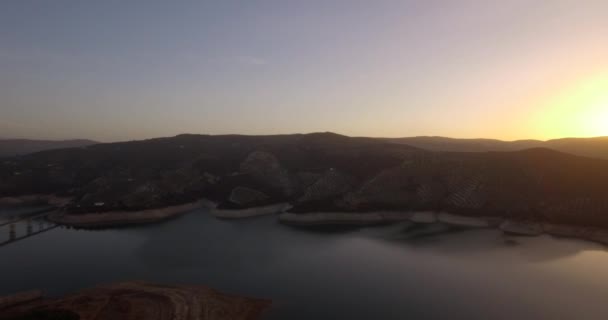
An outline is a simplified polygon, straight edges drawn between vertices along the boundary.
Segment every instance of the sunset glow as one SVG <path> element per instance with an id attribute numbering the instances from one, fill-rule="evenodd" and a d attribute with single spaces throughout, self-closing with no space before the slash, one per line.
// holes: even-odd
<path id="1" fill-rule="evenodd" d="M 588 78 L 565 90 L 556 94 L 553 98 L 548 100 L 547 104 L 543 108 L 540 117 L 545 119 L 536 119 L 541 123 L 540 132 L 555 137 L 565 137 L 572 136 L 579 137 L 608 136 L 608 73 L 604 73 L 597 76 Z"/>
<path id="2" fill-rule="evenodd" d="M 64 1 L 42 1 L 35 4 L 12 0 L 0 2 L 0 137 L 60 139 L 85 138 L 108 142 L 176 135 L 182 133 L 229 134 L 282 134 L 330 131 L 346 135 L 379 137 L 444 136 L 456 138 L 546 139 L 608 135 L 607 115 L 608 97 L 608 0 L 575 1 L 571 0 L 453 1 L 266 1 L 240 5 L 229 1 L 180 1 L 178 6 L 169 1 L 127 2 L 100 1 L 76 6 Z"/>

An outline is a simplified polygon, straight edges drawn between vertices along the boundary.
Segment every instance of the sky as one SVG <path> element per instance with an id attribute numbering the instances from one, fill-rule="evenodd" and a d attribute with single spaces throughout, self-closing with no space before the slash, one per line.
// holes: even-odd
<path id="1" fill-rule="evenodd" d="M 1 0 L 0 5 L 0 137 L 44 139 L 88 138 L 107 142 L 176 135 L 182 133 L 225 134 L 270 134 L 330 131 L 353 136 L 396 137 L 427 135 L 463 138 L 538 139 L 608 135 L 608 0 L 443 0 L 381 1 L 337 0 L 213 1 L 193 0 L 175 1 Z"/>

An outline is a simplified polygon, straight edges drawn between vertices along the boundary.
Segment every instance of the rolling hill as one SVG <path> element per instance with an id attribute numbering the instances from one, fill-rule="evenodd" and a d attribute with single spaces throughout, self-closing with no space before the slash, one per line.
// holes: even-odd
<path id="1" fill-rule="evenodd" d="M 441 137 L 419 136 L 421 137 L 391 138 L 384 139 L 387 141 L 409 145 L 432 151 L 475 152 L 496 151 L 515 151 L 533 148 L 547 148 L 576 155 L 597 158 L 608 159 L 608 137 L 586 138 L 567 138 L 544 141 L 536 140 L 528 140 L 506 141 L 490 139 L 460 139 Z"/>
<path id="2" fill-rule="evenodd" d="M 22 155 L 48 150 L 81 147 L 99 143 L 98 142 L 84 139 L 68 140 L 55 141 L 51 140 L 39 140 L 17 139 L 0 139 L 0 157 L 6 157 Z"/>
<path id="3" fill-rule="evenodd" d="M 291 213 L 302 215 L 314 212 L 346 212 L 363 214 L 380 210 L 396 211 L 417 210 L 449 211 L 467 216 L 488 216 L 527 221 L 608 228 L 608 160 L 583 157 L 544 148 L 535 148 L 518 151 L 467 152 L 435 152 L 403 144 L 368 138 L 353 138 L 330 133 L 263 136 L 226 135 L 222 136 L 188 135 L 139 141 L 93 145 L 88 147 L 45 151 L 0 162 L 0 197 L 40 194 L 51 194 L 69 197 L 71 201 L 65 209 L 71 214 L 117 211 L 138 211 L 184 204 L 203 198 L 210 199 L 227 209 L 241 209 L 283 202 L 292 204 Z"/>

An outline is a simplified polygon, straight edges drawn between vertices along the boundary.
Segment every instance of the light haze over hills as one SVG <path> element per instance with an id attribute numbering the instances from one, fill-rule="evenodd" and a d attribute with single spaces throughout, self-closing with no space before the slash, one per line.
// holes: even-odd
<path id="1" fill-rule="evenodd" d="M 84 139 L 64 140 L 55 141 L 53 140 L 39 140 L 17 139 L 0 139 L 0 157 L 6 157 L 10 156 L 23 155 L 36 152 L 55 149 L 69 148 L 82 147 L 98 143 L 99 142 Z"/>
<path id="2" fill-rule="evenodd" d="M 425 149 L 435 151 L 478 152 L 493 151 L 514 151 L 535 148 L 548 148 L 567 153 L 583 156 L 608 159 L 608 137 L 584 138 L 570 138 L 556 139 L 544 141 L 538 140 L 526 140 L 506 141 L 491 139 L 458 139 L 443 137 L 408 137 L 404 138 L 390 138 L 386 140 L 405 144 Z"/>
<path id="3" fill-rule="evenodd" d="M 59 140 L 81 137 L 107 142 L 170 136 L 185 132 L 263 134 L 332 131 L 352 136 L 396 137 L 428 135 L 495 138 L 508 140 L 608 136 L 608 0 L 498 1 L 472 0 L 456 1 L 388 0 L 372 1 L 175 1 L 61 1 L 5 0 L 0 3 L 0 136 Z"/>
<path id="4" fill-rule="evenodd" d="M 509 151 L 516 151 L 534 148 L 547 148 L 576 155 L 604 159 L 608 159 L 608 137 L 582 138 L 566 138 L 543 141 L 539 140 L 527 140 L 505 141 L 494 139 L 461 139 L 432 136 L 422 136 L 420 137 L 388 138 L 370 138 L 408 145 L 431 151 L 464 152 Z M 79 139 L 59 141 L 45 140 L 10 139 L 0 139 L 0 157 L 5 157 L 25 154 L 48 150 L 66 148 L 81 147 L 101 143 L 85 139 Z"/>

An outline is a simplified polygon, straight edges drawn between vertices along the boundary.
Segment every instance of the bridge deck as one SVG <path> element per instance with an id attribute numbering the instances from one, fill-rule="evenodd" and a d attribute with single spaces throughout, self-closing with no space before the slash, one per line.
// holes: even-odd
<path id="1" fill-rule="evenodd" d="M 55 208 L 47 208 L 49 209 L 44 209 L 29 213 L 18 216 L 18 217 L 8 221 L 0 222 L 0 227 L 1 227 L 12 224 L 30 219 L 33 219 L 47 216 L 57 209 Z"/>
<path id="2" fill-rule="evenodd" d="M 48 208 L 44 209 L 19 215 L 19 216 L 8 221 L 0 222 L 0 228 L 7 226 L 9 226 L 9 239 L 5 241 L 0 242 L 0 247 L 34 236 L 51 230 L 59 226 L 43 219 L 58 208 Z M 17 235 L 15 227 L 20 223 L 25 222 L 27 222 L 27 230 L 25 234 Z M 34 231 L 31 222 L 33 221 L 38 221 L 40 222 L 38 230 Z"/>
<path id="3" fill-rule="evenodd" d="M 0 243 L 0 247 L 22 240 L 51 230 L 56 228 L 60 226 L 56 225 L 52 225 L 52 226 L 42 229 L 20 236 L 1 242 Z"/>

